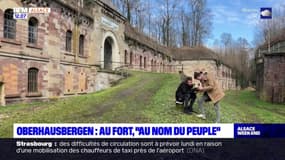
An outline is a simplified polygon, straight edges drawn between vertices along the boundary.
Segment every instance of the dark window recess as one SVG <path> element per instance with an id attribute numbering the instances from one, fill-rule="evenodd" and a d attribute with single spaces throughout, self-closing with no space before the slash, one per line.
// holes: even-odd
<path id="1" fill-rule="evenodd" d="M 278 80 L 278 75 L 276 74 L 274 74 L 274 80 Z"/>
<path id="2" fill-rule="evenodd" d="M 127 64 L 127 57 L 128 55 L 127 50 L 125 50 L 124 63 Z"/>
<path id="3" fill-rule="evenodd" d="M 28 93 L 34 93 L 38 92 L 38 69 L 34 68 L 30 68 L 28 71 Z"/>
<path id="4" fill-rule="evenodd" d="M 13 19 L 13 10 L 11 9 L 7 9 L 6 11 L 5 9 L 4 18 L 4 38 L 15 39 L 16 35 L 16 21 L 17 20 Z"/>
<path id="5" fill-rule="evenodd" d="M 84 54 L 84 35 L 80 35 L 79 40 L 79 55 L 83 56 Z"/>
<path id="6" fill-rule="evenodd" d="M 142 56 L 140 56 L 140 64 L 139 62 L 140 65 L 140 69 L 142 66 Z"/>
<path id="7" fill-rule="evenodd" d="M 68 30 L 66 33 L 66 42 L 65 49 L 67 52 L 71 52 L 72 40 L 72 31 Z"/>
<path id="8" fill-rule="evenodd" d="M 133 62 L 133 54 L 134 53 L 130 52 L 130 63 L 132 66 Z"/>
<path id="9" fill-rule="evenodd" d="M 146 57 L 144 57 L 144 68 L 146 68 Z"/>
<path id="10" fill-rule="evenodd" d="M 30 17 L 28 24 L 29 22 L 29 25 L 28 30 L 29 30 L 28 35 L 28 39 L 29 43 L 31 43 L 36 44 L 37 42 L 38 26 L 38 20 L 36 18 L 32 17 L 31 19 Z"/>

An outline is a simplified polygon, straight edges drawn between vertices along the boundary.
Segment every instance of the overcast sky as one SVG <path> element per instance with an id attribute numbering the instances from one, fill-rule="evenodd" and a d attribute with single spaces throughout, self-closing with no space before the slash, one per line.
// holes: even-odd
<path id="1" fill-rule="evenodd" d="M 212 46 L 215 39 L 219 39 L 221 34 L 224 32 L 231 33 L 234 39 L 236 39 L 239 37 L 243 37 L 247 39 L 251 43 L 253 39 L 256 27 L 256 24 L 260 21 L 265 21 L 260 19 L 260 7 L 272 7 L 273 13 L 273 19 L 274 17 L 274 12 L 280 9 L 280 7 L 285 7 L 285 0 L 207 0 L 208 6 L 212 11 L 213 17 L 213 27 L 212 36 L 207 42 L 208 47 Z"/>

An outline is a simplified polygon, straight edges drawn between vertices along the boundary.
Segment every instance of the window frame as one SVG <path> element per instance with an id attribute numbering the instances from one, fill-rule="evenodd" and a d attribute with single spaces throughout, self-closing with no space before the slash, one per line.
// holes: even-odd
<path id="1" fill-rule="evenodd" d="M 66 35 L 65 40 L 65 51 L 68 52 L 72 52 L 72 35 L 73 37 L 72 32 L 71 30 L 67 30 L 66 33 L 65 37 Z"/>
<path id="2" fill-rule="evenodd" d="M 39 91 L 38 86 L 38 82 L 39 70 L 36 68 L 29 68 L 28 71 L 28 82 L 27 91 L 29 94 L 32 93 L 38 93 Z"/>
<path id="3" fill-rule="evenodd" d="M 28 22 L 28 42 L 31 44 L 37 44 L 38 38 L 38 22 L 37 18 L 33 17 L 31 17 Z M 33 26 L 32 24 L 33 22 Z"/>
<path id="4" fill-rule="evenodd" d="M 4 12 L 3 19 L 4 17 L 3 32 L 3 37 L 9 39 L 16 39 L 16 22 L 18 22 L 14 19 L 13 18 L 13 10 L 9 8 L 10 9 L 6 9 Z"/>
<path id="5" fill-rule="evenodd" d="M 84 56 L 84 47 L 85 43 L 84 45 L 85 41 L 84 43 L 85 39 L 85 36 L 82 34 L 80 34 L 79 39 L 79 48 L 78 55 L 80 56 Z"/>

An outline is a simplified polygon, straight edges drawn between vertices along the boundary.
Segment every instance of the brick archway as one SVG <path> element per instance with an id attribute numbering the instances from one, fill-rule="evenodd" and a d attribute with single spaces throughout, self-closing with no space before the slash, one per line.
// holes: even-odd
<path id="1" fill-rule="evenodd" d="M 111 32 L 109 31 L 105 33 L 104 36 L 102 43 L 101 56 L 101 68 L 107 69 L 111 69 L 111 70 L 115 69 L 115 68 L 120 66 L 120 60 L 119 49 L 116 36 Z"/>

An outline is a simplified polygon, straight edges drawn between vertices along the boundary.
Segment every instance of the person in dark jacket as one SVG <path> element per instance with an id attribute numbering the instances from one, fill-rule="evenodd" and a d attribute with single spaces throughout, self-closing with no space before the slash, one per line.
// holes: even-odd
<path id="1" fill-rule="evenodd" d="M 195 101 L 196 97 L 196 88 L 194 88 L 194 85 L 192 81 L 192 77 L 186 77 L 185 81 L 182 82 L 179 86 L 176 91 L 176 104 L 183 104 L 184 106 L 184 112 L 188 114 L 191 114 L 193 111 L 193 105 Z"/>

